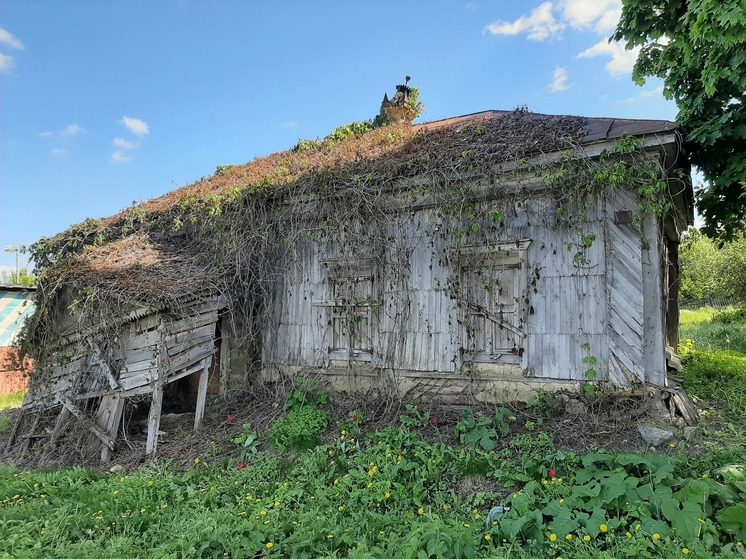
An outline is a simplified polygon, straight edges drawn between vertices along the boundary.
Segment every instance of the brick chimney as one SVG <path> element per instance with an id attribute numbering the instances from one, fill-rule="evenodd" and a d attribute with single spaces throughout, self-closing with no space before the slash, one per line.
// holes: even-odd
<path id="1" fill-rule="evenodd" d="M 386 93 L 381 104 L 381 111 L 385 113 L 389 122 L 394 123 L 405 121 L 409 122 L 413 121 L 416 115 L 414 110 L 409 105 L 410 96 L 412 89 L 407 84 L 411 78 L 406 75 L 405 84 L 396 85 L 396 93 L 392 99 L 389 99 Z"/>

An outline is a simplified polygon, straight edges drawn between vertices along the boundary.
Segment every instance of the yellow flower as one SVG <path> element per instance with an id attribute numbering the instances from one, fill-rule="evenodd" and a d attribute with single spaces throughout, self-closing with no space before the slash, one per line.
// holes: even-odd
<path id="1" fill-rule="evenodd" d="M 162 509 L 166 509 L 168 508 L 168 504 L 163 504 L 162 507 Z"/>
<path id="2" fill-rule="evenodd" d="M 119 495 L 119 491 L 114 491 L 113 494 L 115 497 Z"/>
<path id="3" fill-rule="evenodd" d="M 547 485 L 548 485 L 549 482 L 547 480 L 543 480 L 542 484 L 546 486 Z"/>
<path id="4" fill-rule="evenodd" d="M 201 458 L 197 457 L 194 459 L 194 463 L 197 464 L 199 464 L 201 460 L 199 459 Z"/>
<path id="5" fill-rule="evenodd" d="M 367 488 L 370 489 L 373 487 L 373 483 L 371 482 L 370 481 L 367 485 Z"/>
<path id="6" fill-rule="evenodd" d="M 562 504 L 560 505 L 564 504 L 565 500 L 564 502 L 564 499 L 560 499 L 559 502 L 559 504 Z"/>
<path id="7" fill-rule="evenodd" d="M 271 542 L 269 542 L 266 544 L 266 548 L 269 549 L 273 548 L 274 546 L 275 545 Z"/>
<path id="8" fill-rule="evenodd" d="M 470 528 L 470 524 L 466 523 L 465 524 L 464 522 L 463 527 L 468 528 Z"/>
<path id="9" fill-rule="evenodd" d="M 154 482 L 153 481 L 149 481 L 147 484 L 148 487 L 152 487 L 154 486 Z"/>
<path id="10" fill-rule="evenodd" d="M 583 538 L 583 541 L 588 542 L 592 539 L 591 538 L 589 535 L 585 535 Z"/>
<path id="11" fill-rule="evenodd" d="M 335 479 L 333 483 L 335 486 L 339 484 L 339 480 L 337 479 Z"/>
<path id="12" fill-rule="evenodd" d="M 626 536 L 629 540 L 630 539 L 634 536 L 629 532 L 626 532 Z"/>
<path id="13" fill-rule="evenodd" d="M 652 536 L 654 540 L 660 540 L 661 538 L 660 534 L 656 533 Z"/>
<path id="14" fill-rule="evenodd" d="M 603 534 L 604 533 L 608 532 L 608 526 L 605 524 L 601 524 L 600 526 L 600 530 Z"/>
<path id="15" fill-rule="evenodd" d="M 573 539 L 573 535 L 571 534 L 567 534 L 565 538 L 567 541 L 571 541 Z"/>
<path id="16" fill-rule="evenodd" d="M 259 514 L 261 515 L 259 516 L 266 516 L 267 514 L 266 510 L 261 510 Z"/>
<path id="17" fill-rule="evenodd" d="M 490 534 L 488 534 L 484 536 L 484 539 L 489 542 L 490 540 L 491 542 L 492 538 Z"/>
<path id="18" fill-rule="evenodd" d="M 639 531 L 641 529 L 641 525 L 639 524 L 638 523 L 635 527 L 635 531 Z"/>
<path id="19" fill-rule="evenodd" d="M 708 479 L 709 477 L 709 475 L 707 474 L 703 474 L 702 479 Z"/>
<path id="20" fill-rule="evenodd" d="M 38 489 L 39 489 L 39 484 L 37 483 L 35 483 L 34 486 L 33 486 L 35 490 Z"/>
<path id="21" fill-rule="evenodd" d="M 553 533 L 549 536 L 549 540 L 552 542 L 558 541 L 557 540 L 557 535 Z"/>
<path id="22" fill-rule="evenodd" d="M 274 506 L 275 508 L 279 508 L 281 506 L 281 502 L 279 501 L 275 501 Z"/>
<path id="23" fill-rule="evenodd" d="M 390 494 L 388 491 L 386 494 L 385 492 L 385 498 L 388 499 L 389 499 L 391 495 Z"/>
<path id="24" fill-rule="evenodd" d="M 423 515 L 425 511 L 424 510 L 423 508 L 419 508 L 417 512 L 419 516 L 420 515 Z"/>
<path id="25" fill-rule="evenodd" d="M 123 477 L 121 478 L 120 479 L 120 483 L 124 483 L 125 482 L 125 478 Z"/>
<path id="26" fill-rule="evenodd" d="M 683 547 L 682 552 L 684 555 L 688 555 L 689 554 L 689 550 L 688 548 L 684 548 Z"/>
<path id="27" fill-rule="evenodd" d="M 344 506 L 339 506 L 338 509 L 339 513 L 344 512 L 345 508 Z"/>
<path id="28" fill-rule="evenodd" d="M 334 535 L 330 534 L 328 536 L 327 534 L 327 539 L 329 539 L 330 540 L 334 538 Z"/>

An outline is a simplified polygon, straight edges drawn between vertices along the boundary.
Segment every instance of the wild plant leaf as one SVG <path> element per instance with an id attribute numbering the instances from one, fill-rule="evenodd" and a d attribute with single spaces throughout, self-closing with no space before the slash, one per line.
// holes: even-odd
<path id="1" fill-rule="evenodd" d="M 666 499 L 661 502 L 661 512 L 675 530 L 678 536 L 689 542 L 697 539 L 701 528 L 700 519 L 703 518 L 704 514 L 701 506 L 695 502 L 691 501 L 685 501 L 681 502 L 676 499 Z"/>
<path id="2" fill-rule="evenodd" d="M 559 537 L 563 538 L 568 534 L 577 530 L 579 526 L 579 522 L 572 516 L 572 512 L 567 508 L 563 508 L 559 512 L 548 524 L 548 530 L 553 533 L 556 533 Z"/>
<path id="3" fill-rule="evenodd" d="M 716 516 L 716 520 L 724 530 L 732 534 L 741 541 L 746 540 L 746 504 L 738 504 L 724 509 Z"/>
<path id="4" fill-rule="evenodd" d="M 601 485 L 600 497 L 605 504 L 610 504 L 620 497 L 627 494 L 627 487 L 625 480 L 626 475 L 622 473 L 619 473 L 602 480 Z"/>

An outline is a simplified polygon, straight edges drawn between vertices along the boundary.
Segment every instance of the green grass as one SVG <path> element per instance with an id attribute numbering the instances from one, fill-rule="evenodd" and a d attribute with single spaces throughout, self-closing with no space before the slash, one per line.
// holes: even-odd
<path id="1" fill-rule="evenodd" d="M 20 391 L 22 392 L 18 392 L 5 395 L 0 395 L 0 412 L 21 407 L 25 396 L 25 391 Z"/>
<path id="2" fill-rule="evenodd" d="M 746 415 L 746 319 L 737 307 L 718 311 L 712 308 L 703 308 L 693 311 L 682 311 L 681 339 L 680 350 L 685 366 L 685 385 L 689 392 L 700 398 L 716 402 L 722 409 L 728 419 L 743 419 Z"/>
<path id="3" fill-rule="evenodd" d="M 364 436 L 351 424 L 340 430 L 336 442 L 298 453 L 282 454 L 270 448 L 258 452 L 244 468 L 232 462 L 212 463 L 194 456 L 194 467 L 183 474 L 164 464 L 153 464 L 129 475 L 96 473 L 77 468 L 59 471 L 21 471 L 0 467 L 0 559 L 94 558 L 105 557 L 167 559 L 272 557 L 373 559 L 508 558 L 666 558 L 683 556 L 683 548 L 693 557 L 721 558 L 739 556 L 739 543 L 746 535 L 746 511 L 738 507 L 746 498 L 746 486 L 739 471 L 720 471 L 707 462 L 698 470 L 681 449 L 648 455 L 595 453 L 583 456 L 555 450 L 551 436 L 541 432 L 514 437 L 504 448 L 486 452 L 477 446 L 442 444 L 436 424 L 389 428 Z M 483 492 L 460 492 L 477 459 L 482 480 L 493 483 Z M 499 505 L 511 508 L 500 513 L 494 507 Z M 410 423 L 423 418 L 406 416 Z"/>

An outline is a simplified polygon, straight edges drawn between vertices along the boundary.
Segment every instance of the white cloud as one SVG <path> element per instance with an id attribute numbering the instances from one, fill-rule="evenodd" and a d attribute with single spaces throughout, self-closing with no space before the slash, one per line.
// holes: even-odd
<path id="1" fill-rule="evenodd" d="M 11 71 L 15 65 L 12 56 L 0 53 L 0 72 L 7 73 Z"/>
<path id="2" fill-rule="evenodd" d="M 542 41 L 548 38 L 560 36 L 566 25 L 556 20 L 554 16 L 552 2 L 544 2 L 532 11 L 528 17 L 523 16 L 512 22 L 507 22 L 499 20 L 487 26 L 486 31 L 495 35 L 505 35 L 512 36 L 525 33 L 528 39 L 536 41 Z"/>
<path id="3" fill-rule="evenodd" d="M 281 127 L 286 129 L 293 128 L 297 127 L 297 122 L 290 120 L 292 121 L 288 121 L 281 124 Z"/>
<path id="4" fill-rule="evenodd" d="M 50 156 L 54 158 L 58 158 L 66 156 L 68 152 L 66 150 L 58 148 L 53 148 L 50 152 Z"/>
<path id="5" fill-rule="evenodd" d="M 479 9 L 479 5 L 477 2 L 473 1 L 468 1 L 465 6 L 466 9 L 470 11 L 476 11 Z"/>
<path id="6" fill-rule="evenodd" d="M 603 39 L 594 45 L 578 54 L 577 58 L 594 58 L 600 56 L 608 56 L 612 58 L 606 65 L 607 71 L 613 76 L 617 77 L 631 72 L 636 61 L 639 49 L 626 50 L 621 43 L 614 41 L 610 42 L 606 39 Z"/>
<path id="7" fill-rule="evenodd" d="M 567 90 L 569 88 L 568 81 L 569 77 L 568 73 L 567 68 L 557 66 L 554 71 L 553 76 L 553 80 L 550 86 L 550 92 L 559 92 Z"/>
<path id="8" fill-rule="evenodd" d="M 135 159 L 124 151 L 118 150 L 112 154 L 111 161 L 115 163 L 129 163 Z"/>
<path id="9" fill-rule="evenodd" d="M 40 133 L 40 138 L 47 139 L 52 137 L 53 135 L 54 134 L 50 131 L 47 131 Z"/>
<path id="10" fill-rule="evenodd" d="M 128 141 L 122 138 L 113 138 L 113 145 L 118 148 L 118 150 L 128 151 L 132 151 L 138 147 L 138 143 Z"/>
<path id="11" fill-rule="evenodd" d="M 619 104 L 634 104 L 654 97 L 663 95 L 663 86 L 650 90 L 645 90 L 641 92 L 637 95 L 620 102 Z"/>
<path id="12" fill-rule="evenodd" d="M 572 27 L 576 29 L 583 29 L 592 28 L 598 33 L 604 35 L 611 34 L 614 30 L 621 14 L 621 10 L 622 4 L 621 0 L 560 0 L 559 7 L 562 12 L 563 19 Z"/>
<path id="13" fill-rule="evenodd" d="M 67 138 L 76 136 L 81 134 L 85 134 L 88 132 L 83 128 L 75 123 L 74 123 L 65 127 L 59 134 L 60 138 Z"/>
<path id="14" fill-rule="evenodd" d="M 19 40 L 4 28 L 0 28 L 0 43 L 8 46 L 15 49 L 20 50 L 24 50 L 25 48 L 22 42 Z"/>
<path id="15" fill-rule="evenodd" d="M 132 117 L 122 116 L 122 121 L 127 128 L 135 135 L 142 136 L 149 135 L 149 128 L 148 124 L 144 121 L 140 119 Z"/>

